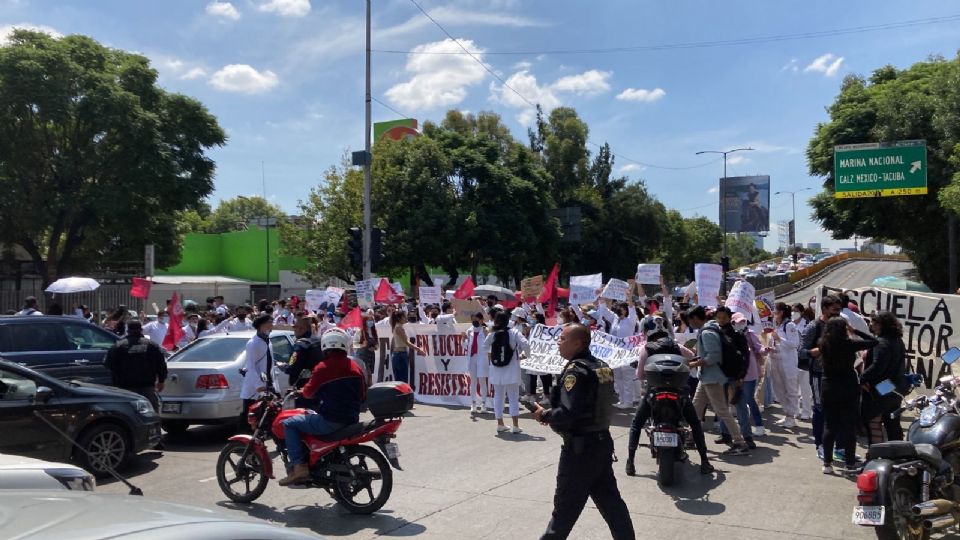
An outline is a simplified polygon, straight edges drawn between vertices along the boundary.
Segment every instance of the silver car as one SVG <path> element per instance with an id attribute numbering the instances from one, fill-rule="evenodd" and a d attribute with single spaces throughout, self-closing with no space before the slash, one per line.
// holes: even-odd
<path id="1" fill-rule="evenodd" d="M 52 462 L 16 455 L 0 454 L 0 491 L 9 490 L 70 490 L 91 491 L 95 490 L 96 482 L 94 476 L 81 468 L 71 464 Z"/>
<path id="2" fill-rule="evenodd" d="M 222 424 L 239 423 L 242 401 L 240 394 L 243 378 L 240 372 L 244 359 L 246 343 L 256 334 L 252 331 L 212 335 L 198 339 L 168 359 L 168 376 L 163 390 L 160 394 L 162 427 L 170 434 L 184 433 L 191 424 Z M 293 350 L 294 336 L 291 331 L 274 331 L 270 337 L 273 348 L 273 360 L 275 367 L 273 375 L 276 387 L 282 391 L 288 387 L 287 376 L 280 370 L 289 360 Z"/>

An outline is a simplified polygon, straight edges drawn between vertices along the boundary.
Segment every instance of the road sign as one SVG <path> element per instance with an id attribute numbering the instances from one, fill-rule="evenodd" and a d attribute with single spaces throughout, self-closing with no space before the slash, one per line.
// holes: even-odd
<path id="1" fill-rule="evenodd" d="M 884 144 L 876 143 L 841 145 L 835 147 L 834 164 L 835 198 L 865 198 L 927 194 L 927 164 L 925 140 L 911 140 Z"/>

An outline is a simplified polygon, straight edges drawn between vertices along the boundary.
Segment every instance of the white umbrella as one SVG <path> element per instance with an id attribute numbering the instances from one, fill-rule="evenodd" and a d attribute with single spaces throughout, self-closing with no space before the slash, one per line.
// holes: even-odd
<path id="1" fill-rule="evenodd" d="M 84 292 L 92 291 L 96 290 L 100 287 L 100 283 L 94 279 L 90 278 L 76 277 L 66 277 L 58 280 L 51 284 L 45 291 L 49 293 L 62 294 Z"/>

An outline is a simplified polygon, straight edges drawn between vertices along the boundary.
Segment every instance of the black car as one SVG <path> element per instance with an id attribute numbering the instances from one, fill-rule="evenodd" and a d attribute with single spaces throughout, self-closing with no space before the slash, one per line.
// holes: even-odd
<path id="1" fill-rule="evenodd" d="M 58 379 L 83 381 L 107 385 L 112 383 L 110 372 L 103 366 L 107 352 L 119 338 L 113 334 L 77 317 L 61 316 L 15 316 L 0 318 L 0 358 L 40 371 Z"/>
<path id="2" fill-rule="evenodd" d="M 120 389 L 75 381 L 66 382 L 10 362 L 0 360 L 0 453 L 12 454 L 54 461 L 72 460 L 81 466 L 99 476 L 107 475 L 108 467 L 121 468 L 134 454 L 154 446 L 161 440 L 160 419 L 148 401 L 140 395 Z M 33 413 L 40 413 L 88 452 L 80 451 Z"/>

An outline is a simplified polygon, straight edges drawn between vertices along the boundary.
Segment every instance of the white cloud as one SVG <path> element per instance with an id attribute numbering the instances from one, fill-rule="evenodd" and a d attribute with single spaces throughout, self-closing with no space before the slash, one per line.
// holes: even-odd
<path id="1" fill-rule="evenodd" d="M 206 13 L 211 16 L 218 17 L 235 21 L 240 19 L 241 15 L 231 2 L 223 2 L 215 0 L 206 5 Z"/>
<path id="2" fill-rule="evenodd" d="M 468 55 L 434 54 L 410 54 L 404 69 L 412 75 L 411 80 L 391 86 L 384 95 L 395 105 L 406 110 L 420 110 L 447 107 L 461 103 L 467 96 L 467 87 L 478 84 L 484 79 L 487 71 Z M 461 48 L 451 38 L 442 41 L 423 44 L 413 48 L 417 52 L 462 52 Z M 482 50 L 469 40 L 459 40 L 462 45 L 482 61 Z"/>
<path id="3" fill-rule="evenodd" d="M 781 68 L 781 71 L 785 71 L 798 72 L 799 70 L 799 58 L 791 58 L 791 60 Z"/>
<path id="4" fill-rule="evenodd" d="M 617 95 L 616 99 L 623 101 L 629 101 L 651 103 L 659 100 L 665 96 L 666 92 L 660 88 L 649 90 L 637 88 L 627 88 Z"/>
<path id="5" fill-rule="evenodd" d="M 817 58 L 803 69 L 804 72 L 814 72 L 823 73 L 826 77 L 831 77 L 837 74 L 844 60 L 844 57 L 837 57 L 831 53 L 827 53 Z"/>
<path id="6" fill-rule="evenodd" d="M 577 75 L 565 76 L 552 83 L 544 85 L 539 84 L 535 76 L 527 70 L 522 70 L 506 78 L 506 85 L 490 84 L 491 100 L 514 108 L 523 109 L 517 116 L 518 122 L 524 125 L 531 125 L 535 117 L 535 111 L 528 101 L 540 105 L 547 112 L 562 105 L 561 94 L 571 94 L 593 96 L 607 91 L 611 88 L 607 81 L 613 73 L 594 70 L 589 70 Z"/>
<path id="7" fill-rule="evenodd" d="M 596 70 L 590 70 L 578 75 L 566 76 L 559 79 L 551 85 L 553 90 L 559 92 L 567 92 L 582 95 L 593 95 L 605 92 L 609 90 L 610 86 L 607 81 L 613 72 L 604 72 Z"/>
<path id="8" fill-rule="evenodd" d="M 178 79 L 187 80 L 193 80 L 205 77 L 207 75 L 207 71 L 204 69 L 199 67 L 195 67 L 190 69 L 181 75 Z"/>
<path id="9" fill-rule="evenodd" d="M 160 73 L 161 77 L 166 79 L 193 80 L 205 77 L 208 73 L 208 70 L 198 63 L 192 62 L 187 62 L 179 58 L 163 56 L 152 56 L 152 61 L 153 65 Z"/>
<path id="10" fill-rule="evenodd" d="M 9 39 L 15 29 L 19 29 L 46 33 L 54 38 L 61 38 L 63 35 L 51 27 L 43 25 L 36 25 L 28 23 L 18 23 L 20 24 L 6 25 L 0 25 L 0 46 L 5 45 L 9 43 Z"/>
<path id="11" fill-rule="evenodd" d="M 640 172 L 646 169 L 646 167 L 640 165 L 635 163 L 630 163 L 625 165 L 620 168 L 620 173 Z"/>
<path id="12" fill-rule="evenodd" d="M 224 91 L 251 94 L 255 94 L 267 92 L 279 84 L 279 80 L 276 74 L 269 70 L 261 72 L 248 65 L 242 64 L 232 64 L 224 67 L 213 74 L 208 83 L 215 88 Z"/>
<path id="13" fill-rule="evenodd" d="M 742 155 L 734 155 L 729 157 L 728 157 L 727 161 L 728 165 L 734 166 L 744 164 L 750 162 L 750 159 Z"/>
<path id="14" fill-rule="evenodd" d="M 520 61 L 522 62 L 517 62 L 513 67 L 514 70 L 528 70 L 532 67 L 532 63 L 528 61 Z"/>
<path id="15" fill-rule="evenodd" d="M 719 190 L 719 186 L 713 186 L 707 190 L 707 193 L 712 194 L 717 193 Z"/>
<path id="16" fill-rule="evenodd" d="M 311 8 L 310 0 L 270 0 L 259 5 L 258 10 L 262 12 L 270 12 L 285 17 L 304 17 L 310 12 Z"/>

